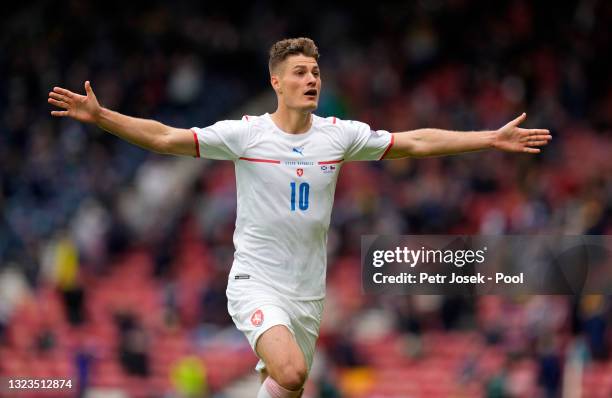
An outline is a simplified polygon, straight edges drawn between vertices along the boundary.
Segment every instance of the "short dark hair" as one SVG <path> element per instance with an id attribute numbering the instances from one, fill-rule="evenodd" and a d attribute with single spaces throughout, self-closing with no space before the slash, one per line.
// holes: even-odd
<path id="1" fill-rule="evenodd" d="M 319 57 L 318 48 L 312 39 L 303 37 L 299 38 L 290 38 L 281 40 L 272 45 L 270 50 L 269 67 L 270 74 L 274 71 L 278 65 L 284 61 L 288 56 L 302 54 L 309 57 L 313 57 L 317 61 Z"/>

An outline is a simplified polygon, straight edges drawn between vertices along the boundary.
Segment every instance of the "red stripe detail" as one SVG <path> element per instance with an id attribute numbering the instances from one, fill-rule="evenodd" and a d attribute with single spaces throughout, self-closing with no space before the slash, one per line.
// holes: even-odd
<path id="1" fill-rule="evenodd" d="M 341 160 L 325 161 L 318 162 L 318 165 L 322 165 L 335 164 L 343 162 L 343 159 L 339 159 Z"/>
<path id="2" fill-rule="evenodd" d="M 240 157 L 239 159 L 242 160 L 254 162 L 260 162 L 267 163 L 280 164 L 280 161 L 278 160 L 263 159 L 253 158 Z"/>
<path id="3" fill-rule="evenodd" d="M 394 143 L 394 135 L 392 132 L 391 137 L 391 139 L 389 144 L 385 151 L 379 160 L 383 160 L 393 145 Z"/>
<path id="4" fill-rule="evenodd" d="M 335 124 L 336 122 L 336 118 L 334 115 L 333 120 L 333 122 L 331 123 Z"/>
<path id="5" fill-rule="evenodd" d="M 244 115 L 244 118 L 247 120 L 245 121 L 249 121 L 248 115 Z"/>
<path id="6" fill-rule="evenodd" d="M 198 157 L 199 159 L 200 155 L 199 142 L 197 138 L 197 134 L 196 134 L 195 130 L 191 130 L 193 134 L 195 146 L 196 152 L 196 157 Z"/>

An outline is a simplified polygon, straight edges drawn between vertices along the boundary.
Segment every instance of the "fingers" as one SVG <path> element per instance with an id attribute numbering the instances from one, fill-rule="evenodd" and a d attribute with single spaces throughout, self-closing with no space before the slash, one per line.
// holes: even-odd
<path id="1" fill-rule="evenodd" d="M 521 123 L 525 120 L 527 116 L 526 113 L 522 113 L 522 114 L 513 120 L 513 121 L 509 123 L 516 126 L 520 124 Z"/>
<path id="2" fill-rule="evenodd" d="M 54 87 L 53 90 L 53 92 L 63 95 L 69 98 L 73 98 L 75 95 L 76 94 L 68 90 L 64 89 L 60 87 Z"/>
<path id="3" fill-rule="evenodd" d="M 48 101 L 51 104 L 58 107 L 66 109 L 69 109 L 70 105 L 68 103 L 54 99 L 55 98 L 49 98 Z"/>
<path id="4" fill-rule="evenodd" d="M 542 151 L 538 148 L 533 148 L 536 147 L 548 145 L 549 139 L 532 139 L 528 141 L 527 141 L 525 145 L 527 145 L 523 148 L 523 152 L 527 153 L 536 154 L 541 152 Z"/>
<path id="5" fill-rule="evenodd" d="M 543 140 L 539 141 L 532 141 L 527 143 L 527 146 L 542 146 L 547 145 L 549 141 L 547 140 Z"/>
<path id="6" fill-rule="evenodd" d="M 53 92 L 49 92 L 49 97 L 54 99 L 58 101 L 61 101 L 67 103 L 71 103 L 72 101 L 72 99 L 64 95 Z"/>
<path id="7" fill-rule="evenodd" d="M 548 129 L 526 129 L 518 128 L 519 136 L 519 142 L 524 143 L 528 143 L 536 141 L 548 141 L 552 140 L 552 136 Z"/>
<path id="8" fill-rule="evenodd" d="M 520 141 L 527 146 L 536 146 L 545 145 L 550 141 L 552 137 L 550 136 L 533 136 L 525 138 Z"/>
<path id="9" fill-rule="evenodd" d="M 529 129 L 519 128 L 517 129 L 521 134 L 526 135 L 550 135 L 550 131 L 547 129 Z"/>
<path id="10" fill-rule="evenodd" d="M 67 90 L 65 90 L 58 87 L 55 87 L 53 92 L 49 93 L 48 103 L 57 107 L 65 109 L 70 109 L 70 104 L 73 100 L 66 94 L 72 94 Z M 69 111 L 51 111 L 51 115 L 56 117 L 67 116 Z"/>
<path id="11" fill-rule="evenodd" d="M 532 135 L 528 136 L 520 137 L 519 142 L 524 143 L 528 143 L 538 141 L 548 141 L 552 140 L 552 136 L 550 135 Z"/>
<path id="12" fill-rule="evenodd" d="M 530 134 L 543 135 L 550 135 L 550 131 L 547 129 L 530 129 L 528 130 L 527 130 Z"/>
<path id="13" fill-rule="evenodd" d="M 68 109 L 72 100 L 66 96 L 62 94 L 60 94 L 56 92 L 50 92 L 49 95 L 48 102 L 53 105 L 59 107 L 66 109 Z"/>
<path id="14" fill-rule="evenodd" d="M 49 94 L 48 103 L 54 106 L 65 109 L 60 111 L 51 111 L 52 116 L 58 117 L 71 116 L 68 114 L 74 112 L 73 108 L 78 108 L 81 103 L 85 103 L 88 99 L 88 97 L 94 96 L 93 93 L 90 82 L 86 80 L 85 87 L 87 97 L 75 93 L 60 87 L 55 86 Z"/>

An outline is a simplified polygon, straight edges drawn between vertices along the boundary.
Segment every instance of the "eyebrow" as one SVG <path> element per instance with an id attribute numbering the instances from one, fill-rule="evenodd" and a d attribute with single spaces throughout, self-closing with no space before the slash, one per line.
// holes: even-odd
<path id="1" fill-rule="evenodd" d="M 307 65 L 299 64 L 294 66 L 293 65 L 293 69 L 298 68 L 308 68 L 308 66 Z M 312 68 L 318 70 L 320 66 L 316 65 Z"/>

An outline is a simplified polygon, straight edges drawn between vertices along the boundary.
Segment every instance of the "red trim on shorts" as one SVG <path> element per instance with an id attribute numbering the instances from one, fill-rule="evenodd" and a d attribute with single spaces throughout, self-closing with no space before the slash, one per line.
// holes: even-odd
<path id="1" fill-rule="evenodd" d="M 336 118 L 334 115 L 333 119 L 332 124 L 336 124 Z"/>
<path id="2" fill-rule="evenodd" d="M 391 139 L 389 144 L 385 151 L 379 160 L 383 160 L 393 145 L 394 143 L 394 135 L 395 134 L 391 133 Z"/>
<path id="3" fill-rule="evenodd" d="M 200 153 L 199 142 L 197 138 L 197 134 L 196 134 L 195 130 L 191 130 L 193 134 L 195 147 L 196 151 L 196 157 L 200 158 Z"/>
<path id="4" fill-rule="evenodd" d="M 239 160 L 243 160 L 253 162 L 257 162 L 268 163 L 278 164 L 282 163 L 278 160 L 265 159 L 253 158 L 240 157 Z"/>
<path id="5" fill-rule="evenodd" d="M 322 165 L 335 164 L 340 163 L 344 161 L 344 159 L 339 159 L 341 160 L 324 161 L 318 162 L 318 165 Z"/>

